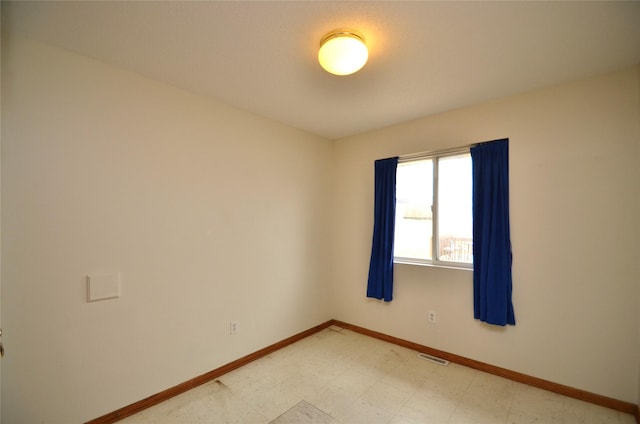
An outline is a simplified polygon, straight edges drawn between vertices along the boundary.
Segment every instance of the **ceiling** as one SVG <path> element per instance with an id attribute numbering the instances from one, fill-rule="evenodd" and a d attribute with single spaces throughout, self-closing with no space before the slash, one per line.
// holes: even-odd
<path id="1" fill-rule="evenodd" d="M 512 2 L 286 1 L 250 1 L 12 2 L 2 1 L 2 30 L 67 49 L 211 98 L 332 140 L 497 98 L 640 64 L 640 2 Z M 341 27 L 354 28 L 365 34 L 371 59 L 359 73 L 341 77 L 328 74 L 316 63 L 319 40 L 326 32 Z"/>

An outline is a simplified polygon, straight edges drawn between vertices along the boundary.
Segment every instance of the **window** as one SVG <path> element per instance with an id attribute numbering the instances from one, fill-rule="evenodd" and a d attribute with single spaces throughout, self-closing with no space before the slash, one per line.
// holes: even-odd
<path id="1" fill-rule="evenodd" d="M 471 157 L 468 151 L 428 156 L 411 159 L 401 159 L 398 165 L 396 175 L 396 208 L 395 231 L 394 262 L 472 268 L 473 258 L 472 214 L 472 170 Z"/>

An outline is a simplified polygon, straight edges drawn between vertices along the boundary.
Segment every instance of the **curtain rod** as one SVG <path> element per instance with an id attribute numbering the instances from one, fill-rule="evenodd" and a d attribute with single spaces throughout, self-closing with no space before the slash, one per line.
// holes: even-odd
<path id="1" fill-rule="evenodd" d="M 446 155 L 449 154 L 462 153 L 470 151 L 470 149 L 479 145 L 495 142 L 495 141 L 508 140 L 508 138 L 503 138 L 501 139 L 496 139 L 488 141 L 470 144 L 458 147 L 446 149 L 431 151 L 427 151 L 404 155 L 398 156 L 398 161 L 401 162 L 425 157 Z"/>
<path id="2" fill-rule="evenodd" d="M 439 150 L 429 151 L 420 152 L 411 154 L 403 155 L 398 156 L 399 162 L 407 161 L 420 158 L 433 156 L 437 156 L 451 154 L 467 152 L 473 147 L 474 147 L 481 143 L 475 143 L 467 145 L 453 148 Z"/>

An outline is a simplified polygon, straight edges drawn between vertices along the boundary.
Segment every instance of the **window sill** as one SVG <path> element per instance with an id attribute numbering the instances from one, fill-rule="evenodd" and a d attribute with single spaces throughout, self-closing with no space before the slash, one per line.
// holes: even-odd
<path id="1" fill-rule="evenodd" d="M 394 258 L 394 264 L 418 266 L 439 268 L 452 269 L 468 271 L 473 271 L 473 264 L 455 263 L 447 263 L 441 262 L 437 263 L 429 262 L 419 260 L 404 258 Z"/>

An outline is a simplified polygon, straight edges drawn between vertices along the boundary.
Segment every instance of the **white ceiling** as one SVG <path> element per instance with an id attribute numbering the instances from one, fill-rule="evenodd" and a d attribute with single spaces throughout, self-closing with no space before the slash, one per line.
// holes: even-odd
<path id="1" fill-rule="evenodd" d="M 640 2 L 474 2 L 268 1 L 56 2 L 2 2 L 2 30 L 43 41 L 221 101 L 234 106 L 331 139 L 335 139 L 496 98 L 640 64 Z M 370 50 L 370 60 L 363 70 L 351 76 L 337 77 L 322 71 L 315 58 L 322 34 L 339 27 L 351 27 L 365 34 Z"/>

